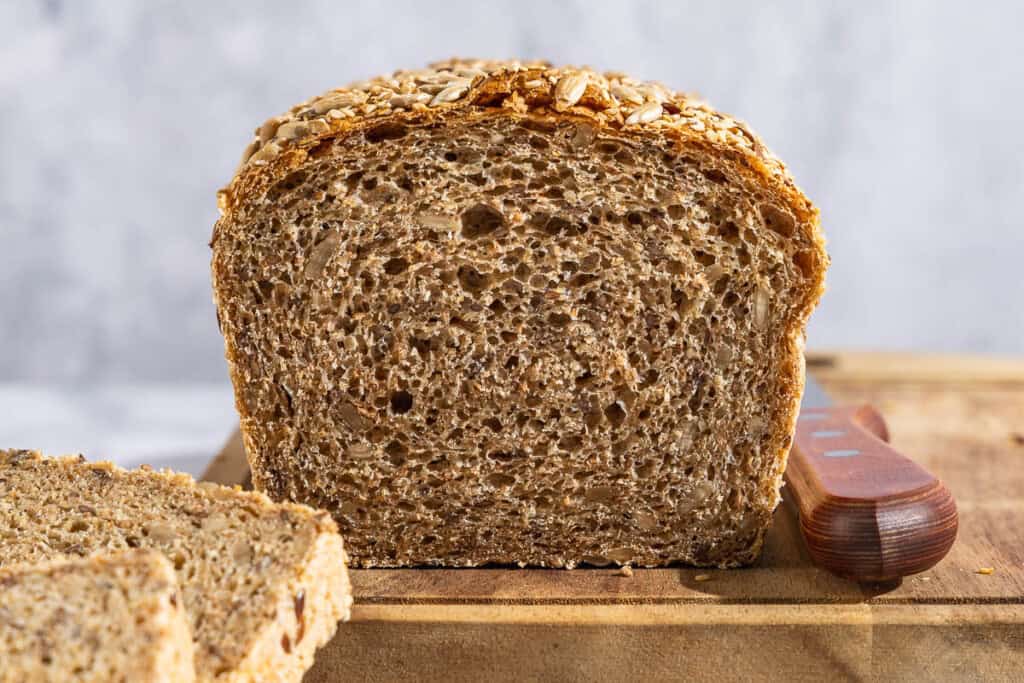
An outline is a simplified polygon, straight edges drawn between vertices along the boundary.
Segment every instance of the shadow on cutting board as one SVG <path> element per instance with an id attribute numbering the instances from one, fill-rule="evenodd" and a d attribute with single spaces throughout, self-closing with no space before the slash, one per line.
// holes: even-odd
<path id="1" fill-rule="evenodd" d="M 784 501 L 775 512 L 772 526 L 768 533 L 760 560 L 752 567 L 730 570 L 680 569 L 680 582 L 688 588 L 717 598 L 717 602 L 799 604 L 858 603 L 889 592 L 899 587 L 901 582 L 862 584 L 836 576 L 814 564 L 808 554 L 799 530 L 799 521 L 793 505 L 783 489 Z"/>

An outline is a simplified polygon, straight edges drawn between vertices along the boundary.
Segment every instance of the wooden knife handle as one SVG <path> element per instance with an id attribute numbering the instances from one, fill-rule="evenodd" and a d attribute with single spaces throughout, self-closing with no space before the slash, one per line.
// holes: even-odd
<path id="1" fill-rule="evenodd" d="M 801 411 L 785 477 L 800 516 L 800 527 L 813 562 L 838 575 L 858 581 L 889 581 L 929 569 L 945 556 L 955 540 L 959 523 L 954 499 L 942 482 L 888 444 L 888 432 L 883 417 L 870 406 L 812 409 Z"/>

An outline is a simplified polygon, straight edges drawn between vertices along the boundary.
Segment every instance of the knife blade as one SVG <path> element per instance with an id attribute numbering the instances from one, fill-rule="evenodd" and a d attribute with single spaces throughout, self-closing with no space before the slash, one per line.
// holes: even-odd
<path id="1" fill-rule="evenodd" d="M 800 519 L 800 529 L 812 561 L 838 575 L 858 581 L 892 581 L 930 568 L 945 556 L 955 540 L 958 524 L 955 502 L 949 490 L 936 477 L 891 446 L 885 420 L 872 406 L 837 407 L 814 378 L 808 375 L 784 479 Z"/>

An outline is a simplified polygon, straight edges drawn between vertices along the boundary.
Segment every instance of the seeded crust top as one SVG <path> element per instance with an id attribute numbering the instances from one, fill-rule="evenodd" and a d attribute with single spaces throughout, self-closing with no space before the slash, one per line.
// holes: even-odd
<path id="1" fill-rule="evenodd" d="M 381 123 L 388 118 L 440 118 L 460 111 L 495 109 L 553 117 L 583 117 L 600 126 L 623 132 L 634 130 L 639 134 L 664 133 L 682 140 L 700 142 L 739 153 L 751 169 L 782 189 L 797 214 L 816 217 L 817 211 L 798 188 L 784 164 L 774 156 L 745 123 L 720 112 L 694 96 L 672 90 L 657 82 L 636 80 L 620 72 L 599 73 L 586 67 L 553 67 L 545 61 L 481 60 L 453 58 L 419 70 L 404 70 L 347 85 L 295 105 L 285 114 L 268 119 L 255 131 L 232 181 L 218 193 L 218 207 L 227 214 L 241 196 L 264 186 L 252 178 L 276 174 L 263 167 L 281 165 L 284 170 L 296 167 L 320 140 Z M 252 169 L 264 169 L 251 175 Z"/>

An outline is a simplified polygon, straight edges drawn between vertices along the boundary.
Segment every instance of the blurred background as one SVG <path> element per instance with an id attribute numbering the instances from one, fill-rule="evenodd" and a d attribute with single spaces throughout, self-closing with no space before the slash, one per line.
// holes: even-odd
<path id="1" fill-rule="evenodd" d="M 1024 63 L 1019 46 L 1024 4 L 1005 1 L 964 3 L 894 2 L 537 2 L 39 2 L 20 0 L 0 4 L 0 258 L 0 412 L 0 444 L 37 436 L 50 424 L 77 425 L 78 443 L 130 447 L 147 435 L 123 436 L 134 406 L 145 403 L 145 414 L 174 411 L 173 387 L 156 396 L 123 386 L 206 386 L 209 401 L 196 403 L 194 391 L 182 389 L 180 402 L 195 404 L 166 429 L 182 436 L 167 448 L 197 448 L 214 422 L 232 423 L 230 392 L 210 295 L 207 240 L 216 217 L 215 192 L 231 175 L 254 126 L 298 101 L 350 81 L 451 56 L 526 57 L 619 70 L 700 94 L 718 107 L 752 123 L 820 208 L 833 259 L 828 293 L 811 324 L 808 347 L 1024 353 L 1024 212 L 1024 142 L 1020 122 L 1024 99 Z M 117 445 L 104 440 L 116 425 L 121 429 Z"/>

